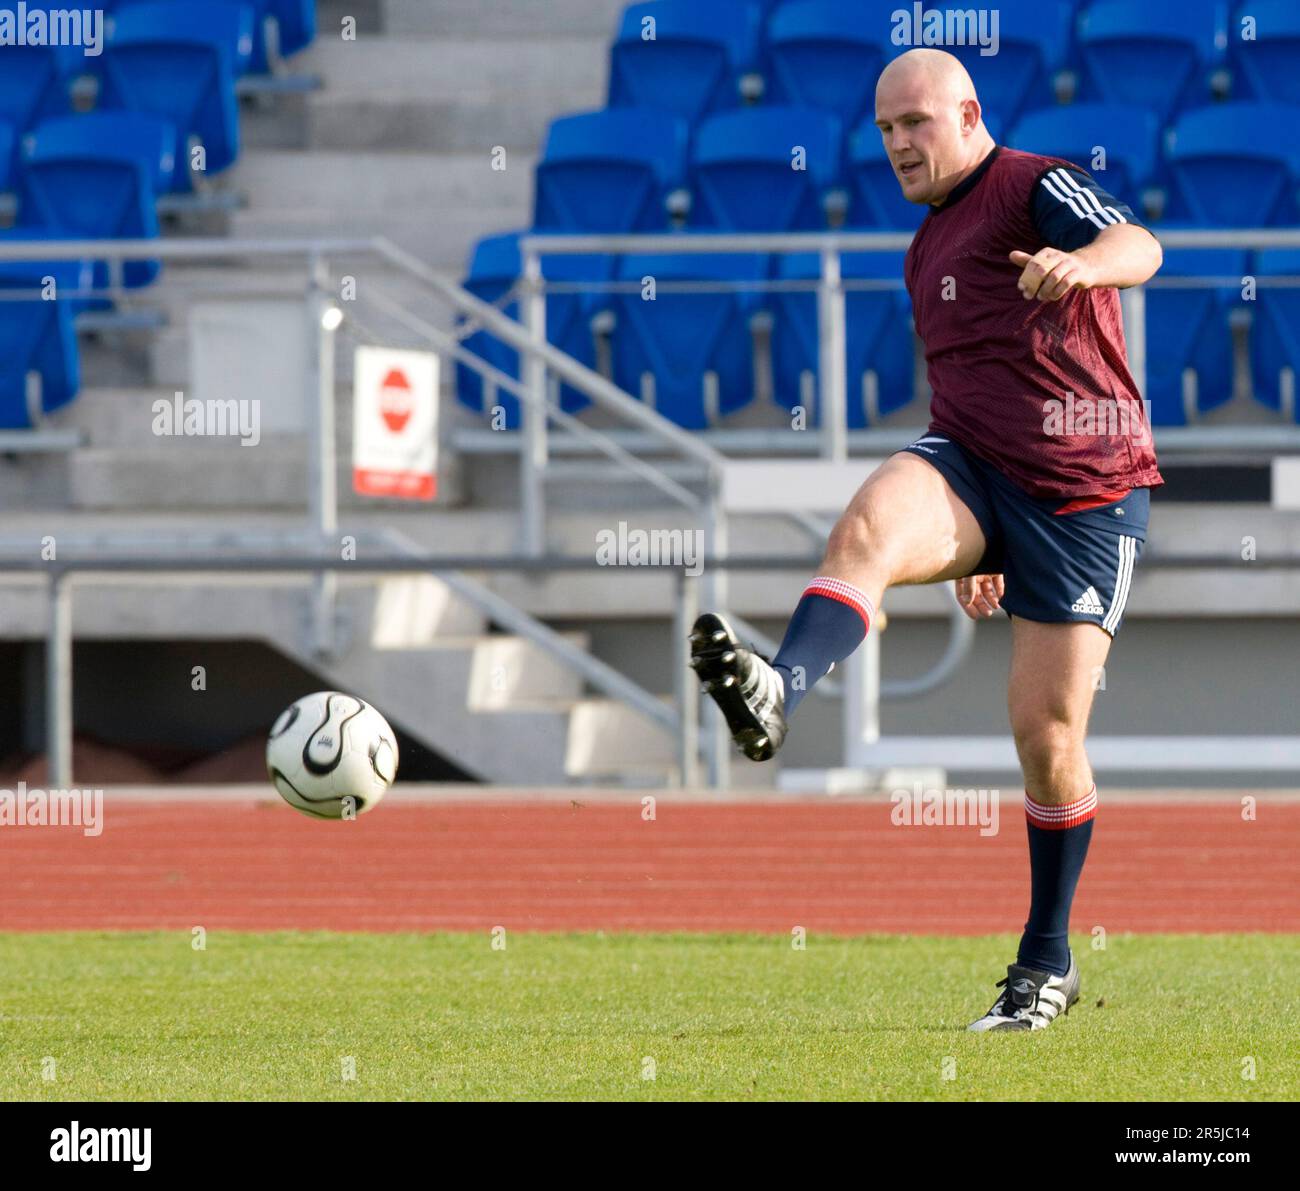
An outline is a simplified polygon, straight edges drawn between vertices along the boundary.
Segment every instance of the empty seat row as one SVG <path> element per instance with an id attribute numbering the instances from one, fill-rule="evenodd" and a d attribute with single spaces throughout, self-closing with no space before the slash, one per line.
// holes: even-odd
<path id="1" fill-rule="evenodd" d="M 239 152 L 239 118 L 234 81 L 250 71 L 254 50 L 255 11 L 249 4 L 190 4 L 177 2 L 128 5 L 112 17 L 103 56 L 69 60 L 68 48 L 0 47 L 0 118 L 14 125 L 20 137 L 46 118 L 72 113 L 72 78 L 90 71 L 98 79 L 97 109 L 143 112 L 165 119 L 174 129 L 173 155 L 187 167 L 174 171 L 172 186 L 180 192 L 192 189 L 191 163 L 214 175 L 235 162 Z M 203 159 L 191 161 L 190 149 L 195 141 L 202 146 Z"/>
<path id="2" fill-rule="evenodd" d="M 159 234 L 156 201 L 163 196 L 193 189 L 192 165 L 216 174 L 234 162 L 240 149 L 235 79 L 268 69 L 275 57 L 296 53 L 315 37 L 315 0 L 103 0 L 90 14 L 109 12 L 102 55 L 87 54 L 82 46 L 0 45 L 0 191 L 14 191 L 18 226 L 0 233 L 0 242 L 108 238 L 151 239 Z M 128 261 L 117 278 L 104 261 L 0 261 L 0 290 L 11 291 L 0 304 L 0 429 L 26 428 L 75 397 L 81 380 L 75 320 L 82 312 L 111 308 L 110 285 L 144 286 L 158 277 L 158 261 Z M 0 0 L 0 21 L 11 20 L 66 6 L 41 0 Z M 87 77 L 95 80 L 96 112 L 72 115 L 77 84 Z M 201 145 L 202 159 L 190 156 Z"/>
<path id="3" fill-rule="evenodd" d="M 672 226 L 763 232 L 819 230 L 835 226 L 916 228 L 924 211 L 904 198 L 874 122 L 865 122 L 846 140 L 839 120 L 818 109 L 772 105 L 722 112 L 703 120 L 692 138 L 683 119 L 652 108 L 615 108 L 561 118 L 551 126 L 537 171 L 534 225 L 537 229 L 595 233 L 661 231 Z M 1089 103 L 1029 114 L 1006 138 L 1012 146 L 1068 159 L 1091 171 L 1118 196 L 1138 207 L 1141 188 L 1168 188 L 1165 217 L 1217 226 L 1285 225 L 1300 219 L 1300 106 L 1231 101 L 1186 113 L 1161 145 L 1154 119 L 1145 110 Z"/>
<path id="4" fill-rule="evenodd" d="M 284 54 L 302 49 L 315 35 L 315 7 L 304 0 L 117 0 L 112 6 L 102 55 L 88 56 L 77 46 L 0 46 L 0 116 L 22 135 L 47 118 L 72 113 L 74 82 L 87 75 L 98 81 L 96 106 L 102 110 L 122 109 L 152 113 L 168 120 L 175 127 L 177 161 L 186 161 L 193 140 L 203 146 L 202 172 L 217 174 L 236 161 L 239 151 L 239 124 L 235 82 L 243 76 L 267 69 L 267 29 Z M 188 168 L 175 171 L 173 187 L 182 192 L 191 190 L 193 174 Z M 0 8 L 17 12 L 17 0 L 0 0 Z"/>
<path id="5" fill-rule="evenodd" d="M 685 428 L 702 429 L 751 403 L 755 391 L 755 336 L 764 337 L 766 322 L 757 316 L 773 313 L 769 346 L 775 397 L 790 409 L 802 404 L 816 422 L 817 324 L 815 286 L 821 263 L 813 254 L 776 259 L 757 254 L 669 254 L 616 257 L 549 256 L 543 259 L 543 276 L 565 284 L 545 300 L 548 340 L 591 368 L 598 367 L 597 340 L 604 334 L 611 350 L 605 366 L 615 382 Z M 857 396 L 850 399 L 849 423 L 856 428 L 910 400 L 913 347 L 909 304 L 900 284 L 902 254 L 849 254 L 842 263 L 847 281 L 867 280 L 871 287 L 848 293 L 848 353 Z M 473 253 L 466 287 L 483 300 L 500 304 L 517 281 L 520 264 L 517 233 L 482 240 Z M 519 378 L 518 354 L 481 330 L 466 340 L 466 347 L 511 378 Z M 458 396 L 467 407 L 486 414 L 484 387 L 478 372 L 462 364 L 458 371 Z M 507 428 L 519 425 L 519 402 L 513 395 L 499 390 L 492 399 L 503 409 Z M 563 410 L 577 414 L 589 403 L 581 394 L 565 387 L 559 396 Z M 779 294 L 764 292 L 772 279 L 786 284 Z M 705 281 L 718 288 L 697 291 L 691 283 Z M 647 279 L 652 279 L 654 299 L 646 300 Z M 574 292 L 576 282 L 588 283 L 590 292 Z M 517 319 L 517 302 L 502 307 Z"/>
<path id="6" fill-rule="evenodd" d="M 562 285 L 545 300 L 549 341 L 688 429 L 704 428 L 753 401 L 757 385 L 756 360 L 769 353 L 774 400 L 789 410 L 801 405 L 816 425 L 819 358 L 816 294 L 821 262 L 812 254 L 778 257 L 681 253 L 657 256 L 546 256 L 542 275 Z M 1270 251 L 1168 249 L 1161 275 L 1176 284 L 1149 287 L 1146 294 L 1147 395 L 1155 425 L 1180 425 L 1227 402 L 1232 396 L 1240 328 L 1248 326 L 1256 398 L 1295 417 L 1293 370 L 1300 359 L 1300 288 L 1267 285 L 1267 277 L 1300 274 L 1300 251 Z M 914 391 L 915 348 L 907 296 L 901 285 L 902 253 L 845 253 L 849 426 L 862 429 L 909 403 Z M 517 234 L 512 233 L 483 240 L 474 251 L 466 286 L 484 300 L 502 304 L 521 274 Z M 481 330 L 465 341 L 468 348 L 512 379 L 520 378 L 518 354 Z M 486 393 L 477 370 L 459 366 L 458 395 L 467 407 L 486 414 Z M 519 403 L 501 389 L 490 402 L 501 406 L 507 428 L 519 425 Z M 588 401 L 567 386 L 561 392 L 562 409 L 578 414 Z M 1242 282 L 1250 274 L 1262 278 L 1257 299 L 1245 301 Z M 510 317 L 519 317 L 516 302 L 502 305 Z M 1177 279 L 1200 279 L 1200 284 L 1180 286 Z"/>
<path id="7" fill-rule="evenodd" d="M 870 113 L 875 81 L 887 60 L 923 41 L 928 21 L 943 21 L 944 48 L 960 57 L 972 74 L 985 109 L 1009 123 L 1025 112 L 1068 97 L 1146 107 L 1163 123 L 1177 111 L 1228 96 L 1285 102 L 1300 102 L 1300 83 L 1293 68 L 1300 45 L 1300 16 L 1292 0 L 1248 0 L 1232 5 L 1215 0 L 1101 0 L 1088 4 L 1061 0 L 1005 0 L 990 10 L 953 2 L 925 5 L 921 31 L 913 29 L 914 7 L 869 0 L 790 0 L 776 5 L 747 0 L 652 0 L 627 7 L 611 49 L 610 106 L 661 106 L 689 119 L 755 100 L 823 107 L 852 125 Z M 949 10 L 976 14 L 976 24 L 947 24 Z M 953 44 L 954 33 L 976 44 Z"/>

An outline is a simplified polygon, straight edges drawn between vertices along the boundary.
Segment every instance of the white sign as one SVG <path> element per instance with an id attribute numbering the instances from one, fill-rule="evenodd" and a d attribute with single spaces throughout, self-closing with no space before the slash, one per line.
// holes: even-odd
<path id="1" fill-rule="evenodd" d="M 353 481 L 355 492 L 365 495 L 431 501 L 436 495 L 437 427 L 439 381 L 439 357 L 428 353 L 361 347 L 356 351 L 355 370 Z"/>

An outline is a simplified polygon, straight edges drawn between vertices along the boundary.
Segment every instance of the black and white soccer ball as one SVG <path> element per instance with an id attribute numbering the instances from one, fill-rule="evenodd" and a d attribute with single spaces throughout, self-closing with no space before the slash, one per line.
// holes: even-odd
<path id="1" fill-rule="evenodd" d="M 305 696 L 286 709 L 272 726 L 267 745 L 267 766 L 269 777 L 285 801 L 304 814 L 325 819 L 353 818 L 374 808 L 392 785 L 398 767 L 398 748 L 392 728 L 378 711 L 358 698 L 334 691 L 324 691 Z"/>

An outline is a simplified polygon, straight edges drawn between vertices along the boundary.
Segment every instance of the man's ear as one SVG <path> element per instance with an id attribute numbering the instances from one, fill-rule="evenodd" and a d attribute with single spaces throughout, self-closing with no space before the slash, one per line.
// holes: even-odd
<path id="1" fill-rule="evenodd" d="M 982 114 L 982 110 L 978 100 L 972 98 L 962 101 L 962 134 L 966 136 L 972 135 L 980 125 Z"/>

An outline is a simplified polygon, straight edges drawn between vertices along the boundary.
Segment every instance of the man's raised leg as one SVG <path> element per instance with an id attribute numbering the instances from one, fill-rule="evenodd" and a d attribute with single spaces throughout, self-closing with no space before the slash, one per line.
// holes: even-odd
<path id="1" fill-rule="evenodd" d="M 797 605 L 777 656 L 771 664 L 742 647 L 722 615 L 708 612 L 698 620 L 692 635 L 692 665 L 725 715 L 735 740 L 752 760 L 769 760 L 784 740 L 787 720 L 809 689 L 837 663 L 852 654 L 865 638 L 885 590 L 892 585 L 937 582 L 967 574 L 985 553 L 985 539 L 978 522 L 937 469 L 915 455 L 900 453 L 891 457 L 865 481 L 831 533 L 822 564 Z"/>

